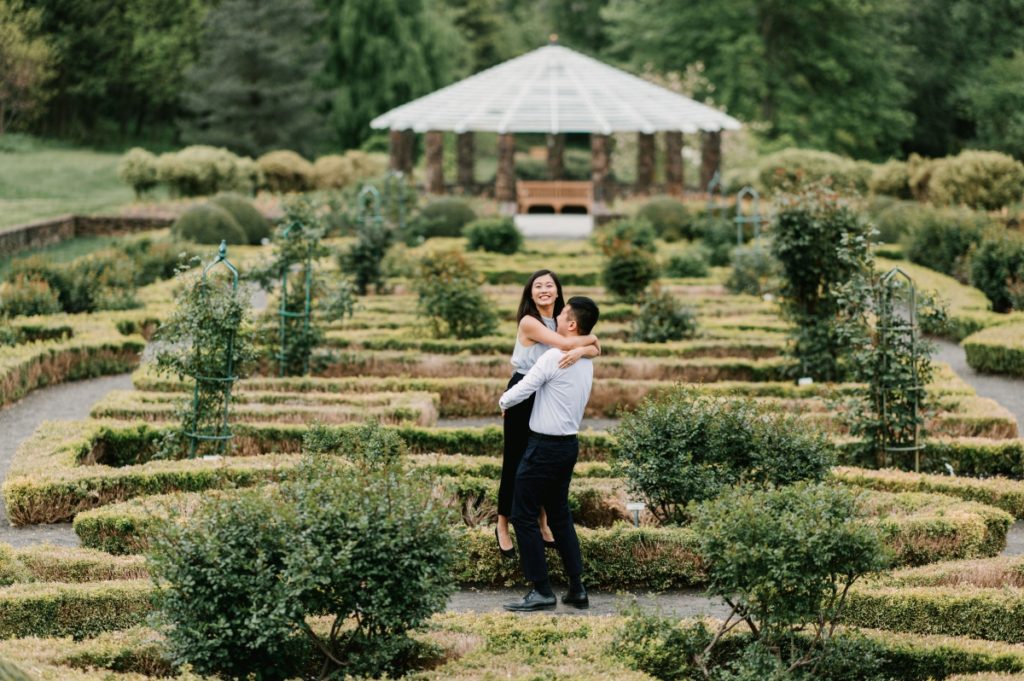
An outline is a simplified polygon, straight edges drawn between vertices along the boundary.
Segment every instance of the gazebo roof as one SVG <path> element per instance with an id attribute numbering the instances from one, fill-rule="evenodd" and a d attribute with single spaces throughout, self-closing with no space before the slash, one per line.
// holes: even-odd
<path id="1" fill-rule="evenodd" d="M 491 131 L 500 133 L 537 132 L 551 133 L 584 132 L 592 133 L 677 131 L 688 133 L 737 129 L 741 127 L 739 121 L 719 111 L 560 45 L 553 43 L 495 66 L 389 111 L 370 122 L 373 128 L 425 132 L 431 130 L 454 131 Z"/>

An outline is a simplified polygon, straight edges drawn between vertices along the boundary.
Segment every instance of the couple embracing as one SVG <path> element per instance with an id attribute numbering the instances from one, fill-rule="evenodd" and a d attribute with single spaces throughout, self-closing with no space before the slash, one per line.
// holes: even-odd
<path id="1" fill-rule="evenodd" d="M 510 559 L 517 555 L 509 533 L 509 522 L 515 529 L 524 577 L 534 586 L 522 600 L 503 605 L 507 611 L 554 610 L 557 602 L 549 580 L 545 548 L 555 549 L 560 554 L 570 585 L 561 602 L 582 609 L 590 606 L 582 580 L 583 568 L 578 541 L 568 503 L 568 492 L 579 449 L 578 433 L 591 390 L 593 375 L 592 358 L 601 354 L 597 339 L 591 332 L 599 317 L 599 308 L 589 297 L 574 297 L 565 302 L 559 280 L 553 272 L 541 270 L 532 275 L 524 288 L 518 312 L 518 331 L 512 362 L 516 371 L 499 401 L 504 417 L 504 452 L 501 483 L 499 489 L 498 522 L 495 532 L 499 550 Z"/>

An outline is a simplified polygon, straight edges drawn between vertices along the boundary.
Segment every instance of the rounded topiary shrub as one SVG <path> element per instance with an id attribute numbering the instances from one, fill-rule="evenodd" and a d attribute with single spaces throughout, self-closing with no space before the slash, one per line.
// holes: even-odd
<path id="1" fill-rule="evenodd" d="M 695 314 L 670 293 L 656 289 L 645 295 L 639 310 L 633 322 L 631 339 L 638 342 L 661 343 L 680 340 L 693 337 L 698 329 Z"/>
<path id="2" fill-rule="evenodd" d="M 257 163 L 263 176 L 263 186 L 273 192 L 301 192 L 313 188 L 315 174 L 313 165 L 296 152 L 287 150 L 277 150 L 265 154 L 257 159 Z"/>
<path id="3" fill-rule="evenodd" d="M 907 231 L 902 239 L 906 256 L 910 261 L 958 278 L 963 281 L 967 280 L 964 270 L 968 254 L 972 248 L 981 242 L 986 232 L 993 227 L 993 222 L 986 214 L 963 208 L 937 208 L 923 206 L 915 210 L 906 209 L 907 213 L 913 212 L 914 218 L 907 223 Z"/>
<path id="4" fill-rule="evenodd" d="M 55 314 L 63 311 L 57 292 L 53 290 L 48 282 L 39 278 L 34 278 L 21 274 L 17 274 L 11 280 L 0 285 L 0 317 L 7 317 Z"/>
<path id="5" fill-rule="evenodd" d="M 710 250 L 703 246 L 695 246 L 681 253 L 673 254 L 663 268 L 664 276 L 676 278 L 700 278 L 708 276 L 709 268 Z"/>
<path id="6" fill-rule="evenodd" d="M 991 302 L 993 310 L 1000 312 L 1007 312 L 1016 307 L 1017 299 L 1015 287 L 1019 287 L 1024 280 L 1024 238 L 1018 232 L 991 232 L 977 247 L 973 252 L 970 259 L 970 283 L 985 293 Z"/>
<path id="7" fill-rule="evenodd" d="M 327 155 L 316 159 L 313 165 L 313 172 L 314 184 L 317 189 L 340 189 L 349 185 L 354 181 L 355 177 L 351 162 L 343 155 Z"/>
<path id="8" fill-rule="evenodd" d="M 872 172 L 872 164 L 861 162 L 829 152 L 806 149 L 785 149 L 764 157 L 759 165 L 759 176 L 762 185 L 768 192 L 793 189 L 802 185 L 827 180 L 837 189 L 850 190 L 866 193 Z"/>
<path id="9" fill-rule="evenodd" d="M 132 187 L 137 197 L 140 197 L 157 186 L 159 182 L 158 160 L 156 155 L 142 148 L 136 147 L 126 152 L 119 162 L 117 170 L 119 178 Z"/>
<path id="10" fill-rule="evenodd" d="M 263 238 L 270 238 L 271 228 L 270 223 L 249 200 L 239 194 L 220 194 L 210 200 L 210 203 L 223 209 L 233 217 L 246 234 L 248 243 L 254 245 L 260 244 Z"/>
<path id="11" fill-rule="evenodd" d="M 732 270 L 725 286 L 733 293 L 743 293 L 759 296 L 776 291 L 780 287 L 781 267 L 777 259 L 772 256 L 769 248 L 757 242 L 732 250 Z"/>
<path id="12" fill-rule="evenodd" d="M 201 244 L 218 244 L 223 240 L 230 244 L 246 244 L 250 241 L 244 230 L 230 213 L 218 205 L 207 203 L 192 206 L 185 210 L 172 226 L 172 234 L 178 238 L 184 239 Z"/>
<path id="13" fill-rule="evenodd" d="M 696 218 L 691 216 L 684 203 L 669 197 L 658 197 L 650 200 L 641 207 L 637 214 L 637 219 L 647 221 L 653 228 L 658 237 L 670 242 L 682 239 L 692 239 L 696 237 Z"/>
<path id="14" fill-rule="evenodd" d="M 465 226 L 477 218 L 476 214 L 472 208 L 466 201 L 455 198 L 443 198 L 432 201 L 421 209 L 420 213 L 415 219 L 413 228 L 419 236 L 425 239 L 435 237 L 460 237 Z"/>
<path id="15" fill-rule="evenodd" d="M 737 244 L 737 232 L 735 224 L 732 220 L 724 217 L 705 218 L 704 218 L 701 225 L 701 240 L 703 245 L 709 253 L 708 259 L 711 266 L 725 266 L 730 264 L 730 255 L 732 250 Z"/>
<path id="16" fill-rule="evenodd" d="M 869 185 L 872 194 L 890 196 L 903 199 L 913 198 L 910 186 L 910 170 L 906 162 L 893 159 L 873 167 Z"/>
<path id="17" fill-rule="evenodd" d="M 202 145 L 193 145 L 179 151 L 162 154 L 157 161 L 158 177 L 160 182 L 167 184 L 173 196 L 200 196 L 211 195 L 221 191 L 231 191 L 250 192 L 254 187 L 253 183 L 257 170 L 250 159 L 239 157 L 226 149 Z"/>
<path id="18" fill-rule="evenodd" d="M 469 250 L 481 250 L 498 253 L 513 254 L 520 250 L 523 242 L 523 237 L 511 218 L 485 218 L 473 222 L 466 226 L 463 233 L 467 239 Z"/>
<path id="19" fill-rule="evenodd" d="M 801 480 L 823 480 L 835 459 L 834 447 L 825 433 L 797 416 L 768 410 L 750 401 L 713 397 L 681 385 L 643 402 L 635 411 L 625 415 L 615 432 L 614 469 L 626 478 L 631 492 L 640 496 L 659 520 L 666 523 L 679 523 L 688 519 L 687 503 L 714 498 L 733 484 L 745 482 L 785 485 Z"/>
<path id="20" fill-rule="evenodd" d="M 939 160 L 932 171 L 928 184 L 928 197 L 932 202 L 942 205 L 965 205 L 976 209 L 996 210 L 1013 203 L 1019 202 L 1024 194 L 1024 164 L 1003 153 L 988 151 L 972 151 L 968 150 L 954 157 L 949 157 Z"/>

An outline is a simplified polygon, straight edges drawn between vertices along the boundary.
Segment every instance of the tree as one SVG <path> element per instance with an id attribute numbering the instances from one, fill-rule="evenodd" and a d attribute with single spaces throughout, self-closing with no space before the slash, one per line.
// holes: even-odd
<path id="1" fill-rule="evenodd" d="M 51 46 L 45 39 L 37 35 L 40 27 L 41 15 L 38 10 L 24 8 L 19 0 L 0 0 L 0 135 L 4 134 L 10 125 L 37 112 L 47 95 L 44 87 L 53 74 L 54 54 Z"/>
<path id="2" fill-rule="evenodd" d="M 649 64 L 657 71 L 683 73 L 699 63 L 709 84 L 693 94 L 700 98 L 712 98 L 742 120 L 765 122 L 767 139 L 828 149 L 856 156 L 882 158 L 894 152 L 909 133 L 914 119 L 904 108 L 909 94 L 904 82 L 905 54 L 898 14 L 888 0 L 822 0 L 811 5 L 770 0 L 727 0 L 711 3 L 678 3 L 671 0 L 612 0 L 604 13 L 611 42 L 608 53 L 639 69 Z"/>
<path id="3" fill-rule="evenodd" d="M 450 12 L 434 0 L 326 0 L 330 36 L 330 55 L 328 61 L 328 84 L 333 94 L 332 116 L 333 126 L 342 144 L 347 147 L 356 147 L 370 135 L 369 121 L 390 109 L 428 93 L 465 75 L 468 70 L 468 46 L 454 24 Z"/>
<path id="4" fill-rule="evenodd" d="M 192 117 L 181 122 L 186 142 L 228 147 L 239 153 L 257 155 L 272 149 L 286 148 L 309 154 L 314 153 L 324 141 L 326 122 L 324 114 L 325 100 L 315 86 L 315 79 L 321 74 L 327 53 L 326 43 L 318 38 L 324 17 L 309 0 L 270 3 L 257 0 L 226 0 L 209 12 L 203 27 L 200 58 L 188 74 L 184 101 Z"/>
<path id="5" fill-rule="evenodd" d="M 1024 51 L 1018 50 L 1008 57 L 1000 56 L 993 59 L 977 73 L 975 78 L 961 85 L 957 92 L 960 111 L 974 122 L 975 132 L 972 142 L 983 148 L 1000 150 L 1024 160 Z"/>

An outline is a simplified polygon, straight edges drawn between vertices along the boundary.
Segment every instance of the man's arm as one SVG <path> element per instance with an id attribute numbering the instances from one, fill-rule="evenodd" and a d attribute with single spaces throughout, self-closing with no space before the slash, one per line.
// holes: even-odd
<path id="1" fill-rule="evenodd" d="M 503 411 L 524 401 L 550 379 L 554 372 L 561 354 L 560 350 L 552 349 L 543 354 L 522 380 L 504 393 L 499 400 L 499 406 Z"/>

